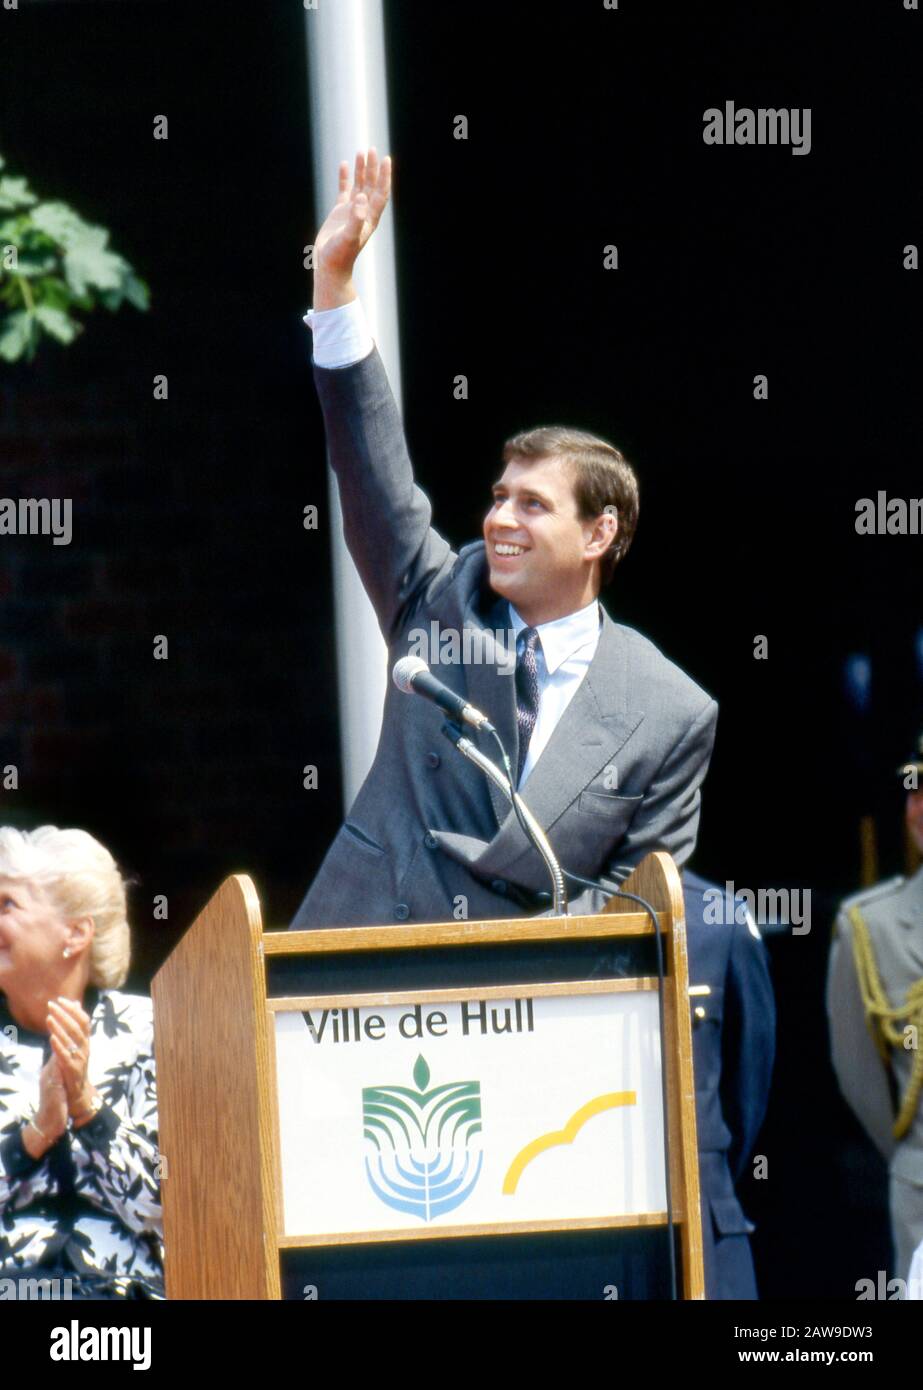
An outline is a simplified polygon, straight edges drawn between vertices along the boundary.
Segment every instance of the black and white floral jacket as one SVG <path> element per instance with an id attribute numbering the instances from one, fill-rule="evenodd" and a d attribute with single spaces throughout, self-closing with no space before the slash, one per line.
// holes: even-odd
<path id="1" fill-rule="evenodd" d="M 162 1239 L 152 1005 L 147 997 L 90 987 L 82 1003 L 92 1022 L 88 1076 L 105 1104 L 91 1123 L 65 1133 L 40 1161 L 33 1160 L 22 1144 L 21 1129 L 39 1100 L 39 1075 L 51 1052 L 47 1037 L 17 1026 L 0 994 L 0 1277 L 15 1277 L 16 1271 L 47 1263 L 74 1270 L 77 1277 L 109 1276 L 118 1289 L 129 1280 L 141 1280 L 150 1293 L 162 1292 Z"/>

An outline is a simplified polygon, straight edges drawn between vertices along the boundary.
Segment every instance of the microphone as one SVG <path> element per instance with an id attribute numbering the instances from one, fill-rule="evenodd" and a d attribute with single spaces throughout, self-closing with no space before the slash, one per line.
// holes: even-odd
<path id="1" fill-rule="evenodd" d="M 392 675 L 395 685 L 405 693 L 416 693 L 433 702 L 453 718 L 462 720 L 480 731 L 495 733 L 494 727 L 484 714 L 436 678 L 421 658 L 408 655 L 395 662 Z"/>
<path id="2" fill-rule="evenodd" d="M 552 878 L 554 914 L 568 916 L 569 912 L 564 876 L 560 865 L 542 828 L 513 786 L 510 762 L 499 736 L 495 736 L 501 752 L 506 770 L 506 774 L 481 752 L 463 733 L 459 726 L 448 721 L 442 727 L 441 731 L 466 758 L 477 766 L 498 787 L 511 803 L 523 831 L 541 855 Z"/>

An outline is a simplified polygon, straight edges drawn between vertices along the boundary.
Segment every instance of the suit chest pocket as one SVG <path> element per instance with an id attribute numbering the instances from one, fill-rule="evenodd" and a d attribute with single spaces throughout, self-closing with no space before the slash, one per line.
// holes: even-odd
<path id="1" fill-rule="evenodd" d="M 580 812 L 605 821 L 614 827 L 627 826 L 643 799 L 643 794 L 629 796 L 585 790 L 579 797 L 578 808 Z"/>
<path id="2" fill-rule="evenodd" d="M 342 829 L 345 833 L 344 843 L 348 842 L 362 851 L 377 858 L 384 857 L 386 850 L 370 837 L 367 833 L 351 822 L 345 820 Z"/>

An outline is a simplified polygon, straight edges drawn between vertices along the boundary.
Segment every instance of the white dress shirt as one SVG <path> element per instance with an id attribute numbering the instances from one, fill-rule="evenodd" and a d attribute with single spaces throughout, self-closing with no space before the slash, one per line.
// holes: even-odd
<path id="1" fill-rule="evenodd" d="M 323 311 L 310 310 L 304 317 L 304 322 L 311 327 L 313 335 L 313 360 L 316 365 L 326 368 L 340 368 L 357 362 L 369 354 L 374 344 L 360 300 L 356 299 L 346 305 Z"/>
<path id="2" fill-rule="evenodd" d="M 585 607 L 561 618 L 536 626 L 541 642 L 535 650 L 539 688 L 539 710 L 518 788 L 522 789 L 564 712 L 577 690 L 595 654 L 599 638 L 601 618 L 598 600 L 594 600 Z M 528 625 L 510 602 L 510 617 L 517 637 Z"/>
<path id="3" fill-rule="evenodd" d="M 536 651 L 539 688 L 539 710 L 519 784 L 522 788 L 584 677 L 595 654 L 599 638 L 601 618 L 599 603 L 595 599 L 583 609 L 536 627 L 542 641 Z M 345 305 L 328 310 L 308 312 L 303 318 L 313 332 L 313 362 L 322 368 L 339 368 L 351 365 L 368 355 L 374 345 L 360 300 L 356 299 Z M 527 624 L 510 603 L 511 621 L 517 636 Z"/>

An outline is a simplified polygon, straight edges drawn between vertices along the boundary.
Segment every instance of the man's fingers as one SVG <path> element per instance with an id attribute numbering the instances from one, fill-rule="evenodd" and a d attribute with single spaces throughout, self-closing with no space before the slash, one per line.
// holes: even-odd
<path id="1" fill-rule="evenodd" d="M 376 184 L 372 192 L 371 203 L 371 209 L 376 227 L 384 208 L 387 204 L 390 192 L 391 180 L 391 167 L 390 158 L 386 156 L 379 171 Z"/>
<path id="2" fill-rule="evenodd" d="M 365 153 L 358 151 L 356 155 L 354 180 L 352 191 L 354 197 L 361 193 L 371 194 L 375 192 L 386 198 L 390 192 L 392 169 L 392 161 L 390 155 L 379 160 L 377 149 L 373 146 Z M 340 192 L 348 189 L 348 176 L 343 173 L 347 167 L 345 163 L 340 165 Z"/>
<path id="3" fill-rule="evenodd" d="M 352 233 L 356 240 L 360 238 L 362 229 L 368 216 L 369 207 L 367 195 L 363 192 L 354 195 L 350 204 L 350 211 L 352 219 Z"/>
<path id="4" fill-rule="evenodd" d="M 376 148 L 372 146 L 367 154 L 364 185 L 365 191 L 372 195 L 376 195 L 381 198 L 383 203 L 390 195 L 392 169 L 392 161 L 390 156 L 385 156 L 380 162 Z"/>

